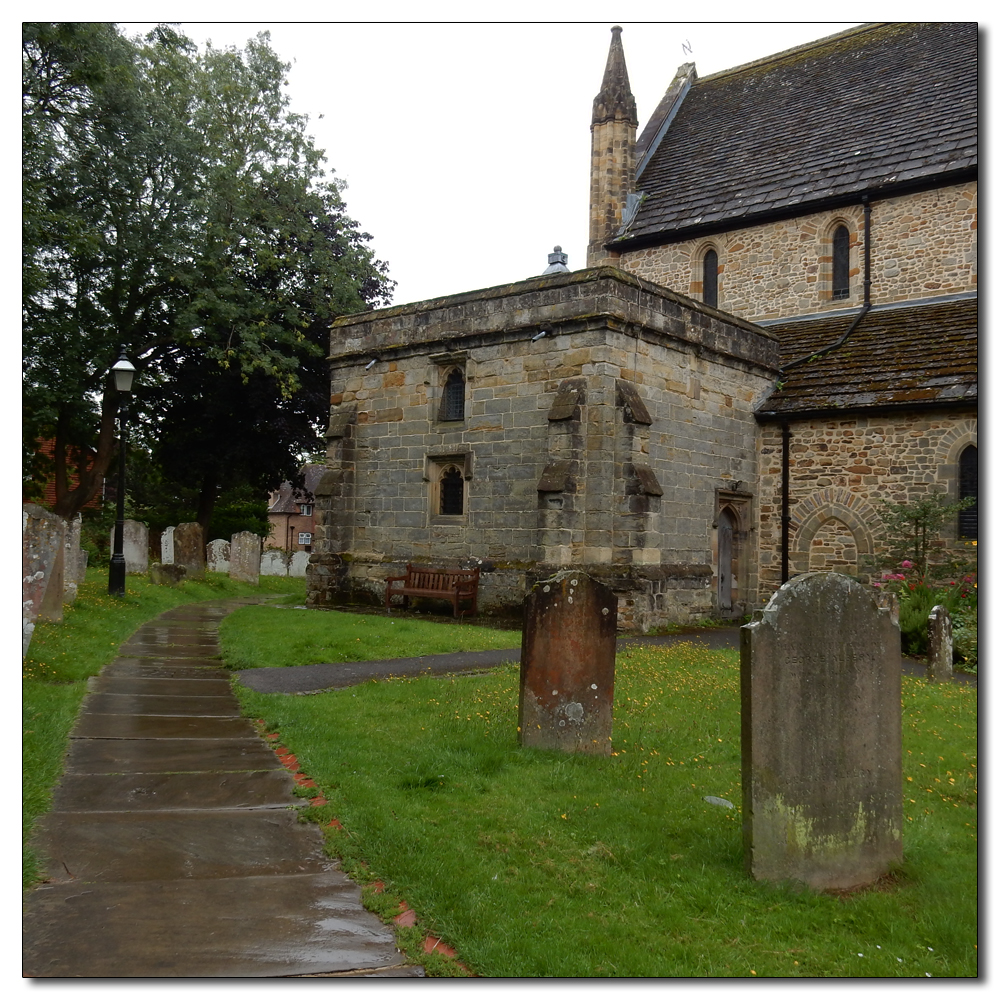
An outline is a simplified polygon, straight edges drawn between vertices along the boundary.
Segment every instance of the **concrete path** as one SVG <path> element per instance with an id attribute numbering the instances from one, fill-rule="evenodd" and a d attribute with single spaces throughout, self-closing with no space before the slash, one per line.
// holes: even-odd
<path id="1" fill-rule="evenodd" d="M 24 895 L 23 975 L 27 977 L 264 977 L 338 975 L 357 977 L 422 977 L 423 968 L 405 964 L 390 928 L 361 906 L 360 891 L 322 851 L 322 833 L 314 824 L 298 822 L 292 777 L 241 713 L 218 658 L 217 623 L 242 602 L 181 606 L 142 626 L 120 650 L 120 656 L 92 681 L 72 736 L 65 773 L 55 792 L 53 809 L 36 827 L 35 846 L 47 863 L 47 882 Z"/>

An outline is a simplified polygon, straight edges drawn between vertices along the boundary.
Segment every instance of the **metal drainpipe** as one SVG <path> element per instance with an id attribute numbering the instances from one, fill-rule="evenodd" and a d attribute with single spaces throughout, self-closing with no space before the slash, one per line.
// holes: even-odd
<path id="1" fill-rule="evenodd" d="M 789 580 L 789 540 L 790 518 L 789 483 L 790 449 L 790 427 L 788 421 L 783 421 L 781 425 L 782 439 L 782 475 L 781 498 L 781 581 L 782 585 Z"/>

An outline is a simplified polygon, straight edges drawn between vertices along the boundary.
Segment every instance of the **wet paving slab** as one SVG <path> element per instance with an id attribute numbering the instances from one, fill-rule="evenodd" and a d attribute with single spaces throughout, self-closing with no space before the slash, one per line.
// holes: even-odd
<path id="1" fill-rule="evenodd" d="M 92 679 L 71 739 L 64 774 L 54 793 L 53 809 L 36 824 L 32 842 L 46 865 L 46 883 L 24 895 L 23 974 L 28 977 L 420 977 L 424 969 L 404 962 L 389 928 L 361 906 L 360 891 L 324 853 L 320 828 L 300 820 L 293 778 L 240 712 L 219 659 L 211 655 L 217 623 L 242 602 L 176 608 L 139 630 L 98 678 Z"/>

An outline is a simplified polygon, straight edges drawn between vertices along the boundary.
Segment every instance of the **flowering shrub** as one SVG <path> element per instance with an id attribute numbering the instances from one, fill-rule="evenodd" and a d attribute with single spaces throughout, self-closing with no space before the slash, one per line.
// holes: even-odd
<path id="1" fill-rule="evenodd" d="M 902 651 L 907 656 L 924 656 L 928 650 L 928 620 L 931 610 L 938 605 L 944 605 L 953 621 L 953 642 L 956 655 L 970 666 L 975 666 L 977 659 L 977 625 L 978 587 L 975 572 L 966 570 L 962 575 L 936 584 L 920 573 L 913 561 L 904 559 L 899 566 L 900 572 L 883 572 L 879 581 L 873 585 L 882 590 L 896 593 L 899 601 L 899 621 Z"/>

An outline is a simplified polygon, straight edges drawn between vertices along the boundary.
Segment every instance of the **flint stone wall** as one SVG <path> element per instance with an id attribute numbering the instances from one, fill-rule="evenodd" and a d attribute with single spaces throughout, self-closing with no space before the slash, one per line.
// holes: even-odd
<path id="1" fill-rule="evenodd" d="M 64 574 L 66 525 L 64 520 L 35 504 L 24 504 L 22 510 L 22 657 L 26 654 L 36 622 L 39 618 L 55 621 L 61 620 L 64 591 Z"/>
<path id="2" fill-rule="evenodd" d="M 879 608 L 870 589 L 839 573 L 809 573 L 787 582 L 741 631 L 741 721 L 744 861 L 753 878 L 776 882 L 792 879 L 818 890 L 847 890 L 872 883 L 902 858 L 901 670 L 899 630 L 888 608 Z"/>

